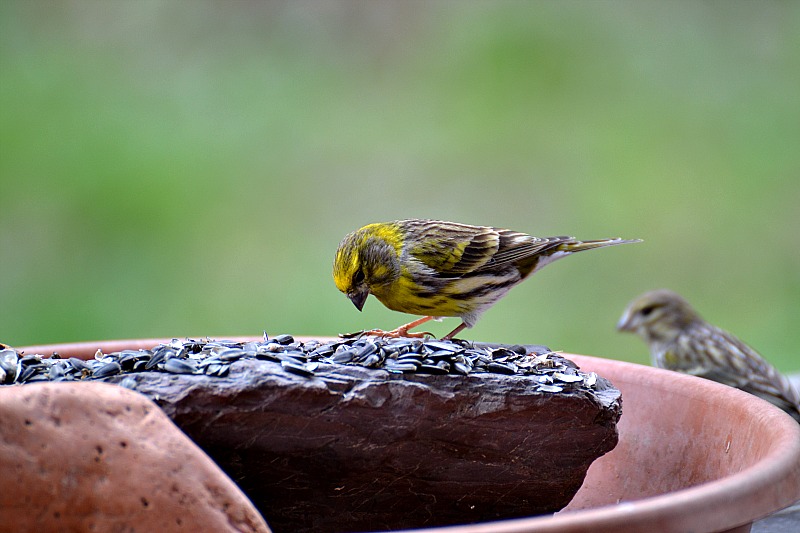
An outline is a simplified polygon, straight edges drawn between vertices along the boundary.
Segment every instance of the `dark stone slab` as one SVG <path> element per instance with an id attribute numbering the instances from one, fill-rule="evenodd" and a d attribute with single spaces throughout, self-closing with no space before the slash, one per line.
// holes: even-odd
<path id="1" fill-rule="evenodd" d="M 621 395 L 605 378 L 590 376 L 578 383 L 564 383 L 562 392 L 544 392 L 536 376 L 487 373 L 460 375 L 395 374 L 382 369 L 321 363 L 310 377 L 294 374 L 277 362 L 243 358 L 233 363 L 227 377 L 157 372 L 136 373 L 135 389 L 156 401 L 166 413 L 186 434 L 213 458 L 250 498 L 275 532 L 325 532 L 380 530 L 448 525 L 552 513 L 564 507 L 578 490 L 592 461 L 615 447 L 618 438 L 616 425 L 621 413 Z M 122 381 L 123 374 L 105 380 Z M 565 361 L 552 353 L 551 360 Z"/>

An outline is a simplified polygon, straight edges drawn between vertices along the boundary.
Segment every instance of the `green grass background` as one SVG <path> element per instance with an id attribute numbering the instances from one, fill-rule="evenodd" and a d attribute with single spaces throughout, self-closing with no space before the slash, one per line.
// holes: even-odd
<path id="1" fill-rule="evenodd" d="M 2 1 L 0 5 L 0 341 L 14 345 L 116 338 L 257 335 L 262 332 L 327 335 L 373 327 L 392 328 L 412 317 L 388 311 L 372 298 L 359 314 L 330 279 L 333 254 L 342 235 L 366 223 L 412 216 L 508 227 L 538 235 L 643 238 L 645 243 L 577 255 L 550 266 L 511 292 L 463 336 L 477 340 L 546 344 L 555 349 L 646 363 L 648 356 L 642 341 L 613 329 L 626 303 L 642 291 L 665 286 L 684 294 L 706 318 L 745 339 L 785 372 L 800 368 L 800 2 L 761 2 L 394 2 Z M 450 318 L 430 329 L 443 335 L 458 323 Z"/>

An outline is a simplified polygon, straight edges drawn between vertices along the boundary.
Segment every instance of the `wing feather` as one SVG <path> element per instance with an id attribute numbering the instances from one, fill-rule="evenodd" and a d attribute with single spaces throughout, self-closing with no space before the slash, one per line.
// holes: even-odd
<path id="1" fill-rule="evenodd" d="M 500 241 L 499 235 L 493 228 L 436 221 L 416 221 L 429 223 L 415 228 L 418 233 L 417 241 L 409 247 L 409 253 L 420 262 L 432 269 L 441 277 L 457 277 L 476 271 L 482 267 L 493 258 L 498 249 Z"/>
<path id="2" fill-rule="evenodd" d="M 409 220 L 398 222 L 418 238 L 407 250 L 410 255 L 435 272 L 437 276 L 444 278 L 460 277 L 470 274 L 478 274 L 515 267 L 525 272 L 529 272 L 535 264 L 535 258 L 548 251 L 566 242 L 575 242 L 573 238 L 564 236 L 540 238 L 514 231 L 492 227 L 477 226 L 441 221 L 419 220 Z"/>

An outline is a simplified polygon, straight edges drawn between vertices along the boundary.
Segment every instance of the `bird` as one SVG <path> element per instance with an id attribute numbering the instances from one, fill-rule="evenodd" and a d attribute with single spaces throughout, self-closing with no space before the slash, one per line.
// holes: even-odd
<path id="1" fill-rule="evenodd" d="M 617 325 L 618 331 L 635 333 L 648 344 L 654 366 L 701 377 L 743 390 L 768 401 L 785 411 L 800 423 L 800 396 L 789 380 L 752 348 L 730 333 L 705 321 L 682 296 L 668 289 L 659 289 L 644 293 L 632 300 L 623 313 Z"/>
<path id="2" fill-rule="evenodd" d="M 426 332 L 412 333 L 408 331 L 430 320 L 445 317 L 459 317 L 463 322 L 442 339 L 449 340 L 464 329 L 475 325 L 482 313 L 498 301 L 513 287 L 551 262 L 576 252 L 620 244 L 635 243 L 641 240 L 608 239 L 580 241 L 566 236 L 541 238 L 506 229 L 426 219 L 408 219 L 369 224 L 345 236 L 338 246 L 333 265 L 333 277 L 337 288 L 349 298 L 358 310 L 362 310 L 369 295 L 373 295 L 388 309 L 423 317 L 390 331 L 372 330 L 363 333 L 393 337 L 420 337 L 432 334 Z"/>

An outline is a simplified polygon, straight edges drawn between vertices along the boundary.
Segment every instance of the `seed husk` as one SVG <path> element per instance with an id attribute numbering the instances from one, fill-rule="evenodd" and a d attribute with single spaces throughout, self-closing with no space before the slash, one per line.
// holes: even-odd
<path id="1" fill-rule="evenodd" d="M 599 385 L 596 373 L 585 374 L 578 371 L 575 365 L 543 347 L 507 346 L 429 339 L 387 338 L 363 335 L 326 342 L 315 340 L 301 342 L 285 334 L 254 341 L 175 339 L 147 350 L 124 350 L 107 354 L 99 350 L 88 362 L 75 358 L 61 359 L 33 354 L 19 354 L 10 347 L 0 348 L 0 384 L 53 380 L 105 379 L 121 374 L 134 374 L 138 372 L 161 372 L 198 375 L 198 379 L 223 378 L 243 360 L 263 360 L 280 363 L 282 371 L 309 378 L 324 365 L 326 370 L 337 365 L 366 367 L 394 374 L 414 374 L 443 376 L 447 379 L 477 379 L 488 373 L 527 377 L 535 383 L 537 390 L 549 393 Z M 264 369 L 275 368 L 266 363 Z"/>
<path id="2" fill-rule="evenodd" d="M 584 379 L 584 377 L 579 375 L 573 374 L 566 374 L 562 372 L 554 372 L 552 375 L 554 379 L 563 382 L 567 383 L 571 383 L 582 382 Z"/>
<path id="3" fill-rule="evenodd" d="M 537 390 L 545 392 L 555 393 L 560 392 L 564 389 L 560 386 L 552 385 L 540 384 L 537 386 Z"/>

